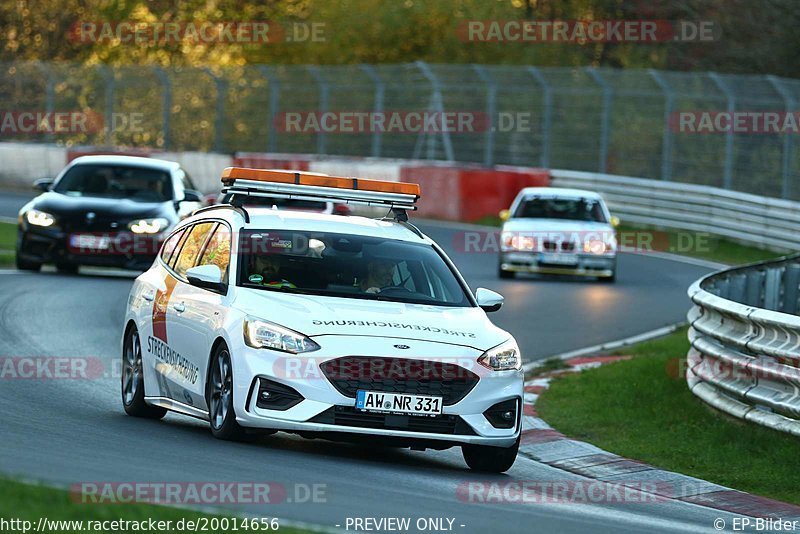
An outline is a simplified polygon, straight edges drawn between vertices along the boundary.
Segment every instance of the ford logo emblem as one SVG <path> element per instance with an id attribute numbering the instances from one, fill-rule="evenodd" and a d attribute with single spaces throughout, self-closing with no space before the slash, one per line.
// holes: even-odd
<path id="1" fill-rule="evenodd" d="M 394 348 L 401 349 L 403 350 L 410 349 L 410 346 L 401 344 L 397 344 L 399 345 L 394 345 Z"/>

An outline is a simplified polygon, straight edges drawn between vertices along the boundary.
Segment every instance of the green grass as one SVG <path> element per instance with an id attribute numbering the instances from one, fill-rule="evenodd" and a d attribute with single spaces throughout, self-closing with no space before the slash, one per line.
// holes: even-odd
<path id="1" fill-rule="evenodd" d="M 0 222 L 0 267 L 9 266 L 14 264 L 15 252 L 14 254 L 17 234 L 17 225 L 14 223 Z"/>
<path id="2" fill-rule="evenodd" d="M 606 450 L 668 470 L 686 474 L 734 488 L 800 505 L 800 471 L 793 468 L 793 459 L 800 456 L 800 439 L 766 428 L 740 421 L 713 410 L 689 391 L 683 373 L 685 358 L 689 346 L 684 328 L 674 334 L 627 349 L 623 353 L 635 355 L 634 359 L 611 364 L 554 380 L 549 389 L 537 400 L 537 412 L 553 427 L 571 437 L 592 443 Z"/>
<path id="3" fill-rule="evenodd" d="M 83 504 L 75 502 L 69 492 L 36 485 L 27 484 L 0 478 L 0 518 L 7 520 L 18 519 L 32 522 L 34 530 L 41 517 L 57 521 L 84 520 L 84 526 L 86 521 L 111 521 L 120 519 L 130 521 L 145 521 L 152 518 L 157 521 L 171 521 L 171 528 L 165 532 L 184 532 L 189 529 L 177 530 L 177 523 L 181 520 L 191 520 L 221 518 L 227 516 L 215 516 L 193 511 L 162 506 L 143 504 Z M 304 531 L 280 526 L 280 532 L 299 533 Z M 64 533 L 78 532 L 68 528 L 57 530 Z M 138 532 L 160 532 L 146 529 Z M 271 518 L 266 513 L 264 517 Z M 109 532 L 114 529 L 104 529 Z M 215 529 L 220 532 L 224 529 Z"/>
<path id="4" fill-rule="evenodd" d="M 779 257 L 783 254 L 735 242 L 728 239 L 705 232 L 657 229 L 643 225 L 635 225 L 623 224 L 618 227 L 617 231 L 620 243 L 648 250 L 652 250 L 694 257 L 732 265 L 748 263 Z"/>
<path id="5" fill-rule="evenodd" d="M 534 368 L 526 375 L 526 379 L 530 379 L 549 372 L 566 369 L 570 367 L 565 361 L 559 358 L 551 358 L 542 362 Z"/>

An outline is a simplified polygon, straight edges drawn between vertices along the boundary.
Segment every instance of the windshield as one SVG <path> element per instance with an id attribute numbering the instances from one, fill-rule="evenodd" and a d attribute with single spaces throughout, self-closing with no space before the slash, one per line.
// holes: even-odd
<path id="1" fill-rule="evenodd" d="M 462 307 L 472 306 L 467 293 L 439 253 L 432 246 L 381 238 L 321 232 L 250 230 L 242 232 L 240 239 L 240 257 L 239 286 L 303 294 Z"/>
<path id="2" fill-rule="evenodd" d="M 58 181 L 53 190 L 69 196 L 84 197 L 94 197 L 118 199 L 128 199 L 140 202 L 163 202 L 172 200 L 173 194 L 170 176 L 167 172 L 143 167 L 88 164 L 74 166 Z"/>
<path id="3" fill-rule="evenodd" d="M 513 217 L 518 218 L 555 219 L 606 223 L 606 218 L 600 202 L 596 199 L 544 198 L 534 197 L 522 201 L 515 211 Z"/>

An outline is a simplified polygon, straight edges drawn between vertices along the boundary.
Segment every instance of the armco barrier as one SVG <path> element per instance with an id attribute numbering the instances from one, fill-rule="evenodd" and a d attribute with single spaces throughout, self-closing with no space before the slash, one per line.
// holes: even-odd
<path id="1" fill-rule="evenodd" d="M 776 250 L 785 251 L 800 248 L 800 203 L 723 190 L 717 188 L 629 177 L 563 170 L 551 170 L 552 185 L 558 187 L 571 187 L 594 190 L 603 194 L 612 212 L 624 221 L 699 232 L 707 232 L 729 237 L 734 240 Z"/>
<path id="2" fill-rule="evenodd" d="M 688 314 L 690 348 L 687 359 L 686 379 L 692 392 L 704 401 L 718 409 L 739 418 L 800 436 L 800 318 L 797 314 L 800 304 L 800 254 L 783 259 L 753 264 L 712 274 L 694 283 L 688 292 L 694 305 Z"/>

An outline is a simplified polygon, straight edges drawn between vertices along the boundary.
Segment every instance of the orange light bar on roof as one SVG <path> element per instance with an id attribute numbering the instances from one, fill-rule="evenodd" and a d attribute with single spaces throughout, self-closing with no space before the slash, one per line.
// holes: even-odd
<path id="1" fill-rule="evenodd" d="M 299 171 L 254 169 L 239 167 L 228 167 L 223 170 L 222 179 L 223 184 L 230 186 L 237 179 L 268 182 L 325 187 L 365 191 L 405 194 L 420 197 L 420 184 L 401 182 L 321 175 Z"/>

